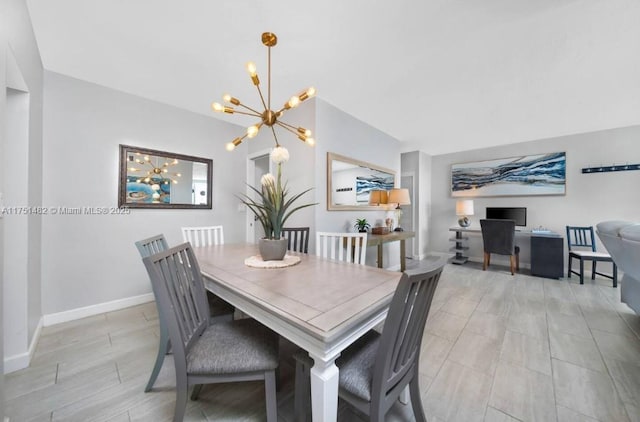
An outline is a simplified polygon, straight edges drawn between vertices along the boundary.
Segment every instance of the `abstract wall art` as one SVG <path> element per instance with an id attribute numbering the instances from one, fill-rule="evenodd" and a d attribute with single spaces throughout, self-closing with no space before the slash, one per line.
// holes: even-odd
<path id="1" fill-rule="evenodd" d="M 528 155 L 492 160 L 453 164 L 451 168 L 451 191 L 453 197 L 509 196 L 548 195 L 564 195 L 566 190 L 566 152 L 557 152 L 548 154 Z"/>

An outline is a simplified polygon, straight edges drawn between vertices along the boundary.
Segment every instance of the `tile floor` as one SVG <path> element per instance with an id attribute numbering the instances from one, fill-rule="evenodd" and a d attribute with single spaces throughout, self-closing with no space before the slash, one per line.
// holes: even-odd
<path id="1" fill-rule="evenodd" d="M 640 421 L 640 318 L 619 301 L 619 289 L 613 289 L 607 280 L 588 281 L 582 286 L 575 281 L 543 279 L 521 274 L 511 277 L 506 268 L 494 267 L 484 273 L 474 262 L 463 266 L 447 265 L 436 294 L 423 338 L 421 361 L 421 399 L 429 421 Z M 172 358 L 167 359 L 153 392 L 143 393 L 157 350 L 158 320 L 154 302 L 119 311 L 44 328 L 31 367 L 5 376 L 5 411 L 12 421 L 171 421 L 174 399 Z M 258 382 L 206 386 L 197 402 L 189 402 L 185 421 L 260 421 L 264 419 L 263 386 Z M 292 422 L 293 364 L 290 356 L 295 347 L 283 340 L 281 351 L 281 388 L 278 394 L 280 421 Z M 411 408 L 396 404 L 388 416 L 389 421 L 413 421 Z M 362 421 L 359 415 L 345 404 L 340 404 L 339 421 Z"/>

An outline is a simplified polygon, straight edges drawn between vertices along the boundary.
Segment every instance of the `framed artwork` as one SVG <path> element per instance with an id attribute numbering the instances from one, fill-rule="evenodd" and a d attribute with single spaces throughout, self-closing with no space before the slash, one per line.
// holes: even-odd
<path id="1" fill-rule="evenodd" d="M 500 159 L 456 164 L 451 165 L 451 192 L 453 197 L 511 196 L 548 195 L 564 195 L 566 191 L 566 152 L 557 152 L 548 154 L 528 155 Z"/>
<path id="2" fill-rule="evenodd" d="M 212 160 L 204 158 L 132 146 L 120 145 L 120 165 L 118 207 L 139 208 L 212 209 Z"/>

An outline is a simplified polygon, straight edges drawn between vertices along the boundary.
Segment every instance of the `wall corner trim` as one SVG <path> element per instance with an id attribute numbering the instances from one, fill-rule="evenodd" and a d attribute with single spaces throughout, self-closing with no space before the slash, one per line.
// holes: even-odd
<path id="1" fill-rule="evenodd" d="M 154 297 L 153 293 L 148 293 L 142 295 L 125 298 L 74 309 L 57 313 L 47 314 L 43 316 L 45 327 L 65 322 L 81 319 L 87 317 L 118 310 L 137 305 L 153 301 Z"/>
<path id="2" fill-rule="evenodd" d="M 41 317 L 35 330 L 27 352 L 5 358 L 4 361 L 4 373 L 7 374 L 22 369 L 27 368 L 30 364 L 30 362 L 34 355 L 36 346 L 37 346 L 43 325 L 44 317 Z"/>

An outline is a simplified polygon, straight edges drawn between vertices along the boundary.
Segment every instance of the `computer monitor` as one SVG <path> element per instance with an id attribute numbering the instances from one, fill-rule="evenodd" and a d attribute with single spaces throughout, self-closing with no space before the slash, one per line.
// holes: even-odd
<path id="1" fill-rule="evenodd" d="M 527 211 L 526 207 L 486 207 L 486 219 L 503 219 L 514 220 L 516 226 L 526 227 L 527 221 Z"/>

